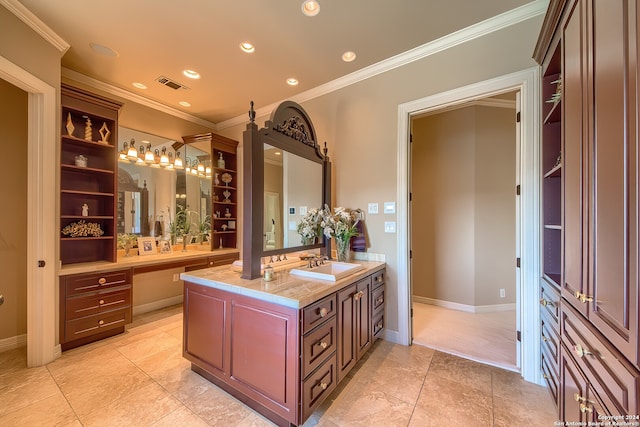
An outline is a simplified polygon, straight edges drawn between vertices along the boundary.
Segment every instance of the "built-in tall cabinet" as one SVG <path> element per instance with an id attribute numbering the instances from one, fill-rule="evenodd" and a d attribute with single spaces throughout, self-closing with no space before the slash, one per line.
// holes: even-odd
<path id="1" fill-rule="evenodd" d="M 67 85 L 61 85 L 61 133 L 60 176 L 60 258 L 62 265 L 94 261 L 116 262 L 116 210 L 117 176 L 116 153 L 119 103 Z"/>
<path id="2" fill-rule="evenodd" d="M 237 248 L 237 228 L 238 198 L 237 194 L 238 184 L 237 141 L 210 132 L 202 134 L 183 136 L 184 144 L 203 143 L 211 146 L 212 162 L 212 202 L 213 206 L 212 213 L 212 249 Z"/>
<path id="3" fill-rule="evenodd" d="M 637 62 L 639 49 L 637 24 L 640 20 L 637 2 L 630 0 L 551 0 L 533 57 L 542 65 L 542 161 L 543 219 L 542 250 L 543 267 L 540 291 L 541 315 L 541 368 L 557 407 L 561 421 L 601 422 L 611 415 L 636 416 L 640 413 L 640 353 L 638 345 L 638 244 L 639 207 L 638 190 L 638 128 L 640 124 Z"/>

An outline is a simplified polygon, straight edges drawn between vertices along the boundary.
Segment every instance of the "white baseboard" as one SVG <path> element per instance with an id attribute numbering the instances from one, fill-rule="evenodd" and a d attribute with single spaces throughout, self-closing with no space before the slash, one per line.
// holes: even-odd
<path id="1" fill-rule="evenodd" d="M 475 306 L 440 300 L 424 297 L 413 295 L 413 302 L 414 302 L 436 306 L 471 313 L 481 313 L 505 311 L 516 311 L 516 303 Z"/>
<path id="2" fill-rule="evenodd" d="M 179 295 L 177 296 L 168 298 L 161 300 L 156 301 L 149 303 L 136 306 L 133 307 L 133 315 L 143 314 L 149 312 L 167 307 L 174 305 L 179 304 L 183 302 L 183 295 Z"/>
<path id="3" fill-rule="evenodd" d="M 27 345 L 27 335 L 25 334 L 20 335 L 3 339 L 0 339 L 0 353 L 6 351 L 16 349 Z"/>
<path id="4" fill-rule="evenodd" d="M 389 330 L 385 328 L 383 331 L 382 338 L 384 340 L 398 344 L 402 343 L 400 341 L 399 331 L 395 331 Z"/>

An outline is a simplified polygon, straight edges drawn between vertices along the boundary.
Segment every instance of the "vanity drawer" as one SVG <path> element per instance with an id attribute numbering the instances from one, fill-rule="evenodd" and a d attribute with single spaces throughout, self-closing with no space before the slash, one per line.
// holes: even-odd
<path id="1" fill-rule="evenodd" d="M 372 335 L 374 339 L 378 337 L 380 333 L 384 328 L 384 312 L 381 312 L 372 318 Z"/>
<path id="2" fill-rule="evenodd" d="M 107 292 L 101 291 L 87 296 L 71 297 L 66 300 L 65 314 L 67 320 L 71 320 L 119 309 L 130 307 L 131 303 L 131 287 L 127 286 L 118 290 Z"/>
<path id="3" fill-rule="evenodd" d="M 613 407 L 608 407 L 611 412 L 622 414 L 638 414 L 640 409 L 638 392 L 640 388 L 640 373 L 614 348 L 607 341 L 603 336 L 590 325 L 586 323 L 585 319 L 568 304 L 562 304 L 561 319 L 563 331 L 562 340 L 587 378 L 598 395 L 602 397 L 609 396 L 613 402 Z"/>
<path id="4" fill-rule="evenodd" d="M 372 315 L 374 316 L 379 313 L 384 311 L 385 295 L 385 286 L 380 286 L 373 290 L 371 299 L 372 303 Z"/>
<path id="5" fill-rule="evenodd" d="M 314 330 L 306 336 L 303 337 L 302 350 L 302 378 L 305 378 L 319 366 L 331 354 L 335 352 L 337 343 L 336 330 L 336 319 L 334 315 L 332 319 Z"/>
<path id="6" fill-rule="evenodd" d="M 375 273 L 371 276 L 372 280 L 372 289 L 375 289 L 380 286 L 384 284 L 385 280 L 385 271 L 384 269 Z"/>
<path id="7" fill-rule="evenodd" d="M 312 304 L 303 309 L 302 316 L 303 334 L 305 334 L 311 330 L 336 314 L 336 298 L 335 294 L 332 294 Z"/>
<path id="8" fill-rule="evenodd" d="M 334 352 L 328 360 L 324 363 L 306 380 L 302 382 L 301 393 L 302 420 L 306 420 L 323 401 L 326 397 L 330 395 L 337 386 L 336 365 L 336 356 Z"/>
<path id="9" fill-rule="evenodd" d="M 129 285 L 131 282 L 131 269 L 97 273 L 81 274 L 65 277 L 65 284 L 66 297 L 84 293 L 96 291 L 124 285 Z"/>
<path id="10" fill-rule="evenodd" d="M 65 341 L 70 341 L 86 337 L 111 329 L 122 327 L 131 322 L 131 309 L 127 308 L 96 315 L 84 317 L 76 320 L 67 321 L 65 326 Z"/>

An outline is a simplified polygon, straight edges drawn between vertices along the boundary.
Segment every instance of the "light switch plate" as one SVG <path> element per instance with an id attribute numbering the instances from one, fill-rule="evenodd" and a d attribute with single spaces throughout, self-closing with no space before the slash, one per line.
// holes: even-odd
<path id="1" fill-rule="evenodd" d="M 384 202 L 384 213 L 387 214 L 395 214 L 396 210 L 396 207 L 395 202 Z"/>
<path id="2" fill-rule="evenodd" d="M 302 217 L 303 216 L 307 214 L 307 206 L 300 206 L 299 209 L 299 213 Z"/>
<path id="3" fill-rule="evenodd" d="M 297 229 L 297 225 L 295 221 L 289 221 L 288 226 L 289 230 L 292 231 L 298 230 Z"/>
<path id="4" fill-rule="evenodd" d="M 378 203 L 369 203 L 368 206 L 368 213 L 371 214 L 378 214 L 378 211 L 379 207 Z"/>
<path id="5" fill-rule="evenodd" d="M 396 222 L 394 221 L 385 221 L 384 225 L 384 229 L 385 233 L 395 233 L 396 231 Z"/>

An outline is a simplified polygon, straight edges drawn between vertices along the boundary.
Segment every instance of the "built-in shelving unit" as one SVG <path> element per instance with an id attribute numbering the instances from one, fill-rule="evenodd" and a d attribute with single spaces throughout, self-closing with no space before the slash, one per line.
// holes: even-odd
<path id="1" fill-rule="evenodd" d="M 60 260 L 63 265 L 95 261 L 116 262 L 116 198 L 117 188 L 116 149 L 118 112 L 121 104 L 63 84 L 61 90 L 61 133 L 60 178 Z M 67 232 L 71 227 L 82 227 L 82 223 L 92 225 L 99 232 L 91 232 L 86 235 L 72 235 Z"/>

